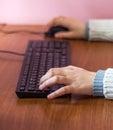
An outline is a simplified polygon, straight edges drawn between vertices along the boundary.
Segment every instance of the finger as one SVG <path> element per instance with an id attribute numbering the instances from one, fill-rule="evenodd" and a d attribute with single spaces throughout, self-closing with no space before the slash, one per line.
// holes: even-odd
<path id="1" fill-rule="evenodd" d="M 47 26 L 50 27 L 60 25 L 65 26 L 65 22 L 64 21 L 65 17 L 61 16 L 59 17 L 57 17 L 53 19 L 53 20 L 49 22 Z"/>
<path id="2" fill-rule="evenodd" d="M 71 93 L 71 89 L 70 86 L 65 86 L 59 89 L 54 92 L 53 92 L 47 96 L 48 99 L 52 99 L 63 95 L 66 94 Z"/>
<path id="3" fill-rule="evenodd" d="M 49 70 L 46 74 L 42 76 L 40 80 L 40 84 L 47 80 L 53 76 L 55 75 L 59 75 L 63 76 L 64 75 L 64 71 L 65 67 L 60 67 L 62 68 L 53 68 Z"/>
<path id="4" fill-rule="evenodd" d="M 66 32 L 60 32 L 55 34 L 55 37 L 58 38 L 73 38 L 71 37 L 76 38 L 74 33 L 70 31 Z"/>
<path id="5" fill-rule="evenodd" d="M 42 83 L 39 87 L 40 90 L 42 90 L 48 87 L 52 86 L 56 84 L 67 84 L 67 79 L 63 76 L 55 76 L 51 78 Z"/>

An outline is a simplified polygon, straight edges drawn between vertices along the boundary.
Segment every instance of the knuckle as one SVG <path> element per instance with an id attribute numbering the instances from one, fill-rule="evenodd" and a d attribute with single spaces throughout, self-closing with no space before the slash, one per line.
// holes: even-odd
<path id="1" fill-rule="evenodd" d="M 71 65 L 66 66 L 70 69 L 73 69 L 75 67 Z"/>
<path id="2" fill-rule="evenodd" d="M 65 17 L 63 16 L 59 16 L 59 19 L 63 19 Z"/>
<path id="3" fill-rule="evenodd" d="M 60 16 L 59 19 L 59 21 L 63 21 L 65 17 L 64 16 Z"/>
<path id="4" fill-rule="evenodd" d="M 64 20 L 64 16 L 60 16 L 56 18 L 55 19 L 56 22 L 60 22 L 60 21 Z"/>
<path id="5" fill-rule="evenodd" d="M 70 65 L 68 67 L 70 68 L 74 66 Z"/>
<path id="6" fill-rule="evenodd" d="M 56 82 L 59 83 L 60 81 L 60 77 L 58 76 L 56 76 L 54 77 Z"/>
<path id="7" fill-rule="evenodd" d="M 63 87 L 63 93 L 65 94 L 70 92 L 68 87 Z"/>
<path id="8" fill-rule="evenodd" d="M 49 71 L 50 75 L 53 76 L 54 74 L 54 69 L 52 67 Z"/>
<path id="9" fill-rule="evenodd" d="M 58 93 L 56 91 L 53 93 L 55 98 L 56 96 L 57 98 Z"/>

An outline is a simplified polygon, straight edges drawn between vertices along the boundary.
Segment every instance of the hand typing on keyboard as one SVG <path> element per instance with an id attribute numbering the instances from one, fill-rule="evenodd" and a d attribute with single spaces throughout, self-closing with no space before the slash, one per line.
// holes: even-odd
<path id="1" fill-rule="evenodd" d="M 70 47 L 68 41 L 58 41 L 48 40 L 50 41 L 44 40 L 33 40 L 29 41 L 26 51 L 25 58 L 24 58 L 20 74 L 19 79 L 17 84 L 16 93 L 18 97 L 23 98 L 40 98 L 47 97 L 47 95 L 64 86 L 63 84 L 56 84 L 53 86 L 43 90 L 44 91 L 39 90 L 39 86 L 40 78 L 51 68 L 55 68 L 62 67 L 66 66 L 70 64 Z M 69 95 L 65 95 L 62 97 L 69 97 Z"/>
<path id="2" fill-rule="evenodd" d="M 91 72 L 84 69 L 72 66 L 66 66 L 68 67 L 54 68 L 50 69 L 40 80 L 40 84 L 39 89 L 42 90 L 47 88 L 48 87 L 52 86 L 56 84 L 65 84 L 64 87 L 62 87 L 48 95 L 47 98 L 50 99 L 51 99 L 61 96 L 65 94 L 71 93 L 76 94 L 81 94 L 92 95 L 92 93 L 93 81 L 95 76 L 95 72 Z"/>

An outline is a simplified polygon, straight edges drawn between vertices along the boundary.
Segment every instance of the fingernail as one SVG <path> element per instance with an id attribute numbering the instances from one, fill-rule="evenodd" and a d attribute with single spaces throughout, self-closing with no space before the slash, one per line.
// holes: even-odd
<path id="1" fill-rule="evenodd" d="M 59 34 L 55 34 L 55 37 L 59 37 Z"/>
<path id="2" fill-rule="evenodd" d="M 47 98 L 50 99 L 51 99 L 51 95 L 48 95 Z"/>
<path id="3" fill-rule="evenodd" d="M 39 88 L 41 90 L 43 90 L 44 86 L 42 85 L 40 85 Z"/>

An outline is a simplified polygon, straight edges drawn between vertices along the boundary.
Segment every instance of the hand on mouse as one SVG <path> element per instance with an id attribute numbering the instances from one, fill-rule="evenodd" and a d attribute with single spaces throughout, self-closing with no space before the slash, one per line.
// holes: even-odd
<path id="1" fill-rule="evenodd" d="M 72 39 L 70 38 L 74 39 L 72 38 L 79 39 L 83 39 L 84 38 L 85 28 L 85 23 L 78 21 L 74 19 L 69 18 L 60 16 L 60 17 L 55 18 L 47 24 L 48 29 L 52 27 L 53 26 L 55 26 L 60 25 L 65 27 L 69 29 L 69 31 L 65 32 L 66 31 L 62 32 L 59 32 L 55 34 L 55 37 L 58 38 L 67 38 Z"/>
<path id="2" fill-rule="evenodd" d="M 48 95 L 47 99 L 52 99 L 65 94 L 72 93 L 77 94 L 81 94 L 92 95 L 92 93 L 93 81 L 95 76 L 95 72 L 91 72 L 84 69 L 72 66 L 66 66 L 68 67 L 57 68 L 53 68 L 51 69 L 41 78 L 40 83 L 41 84 L 39 88 L 41 90 L 42 90 L 53 85 L 58 84 L 65 84 L 65 86 Z"/>

